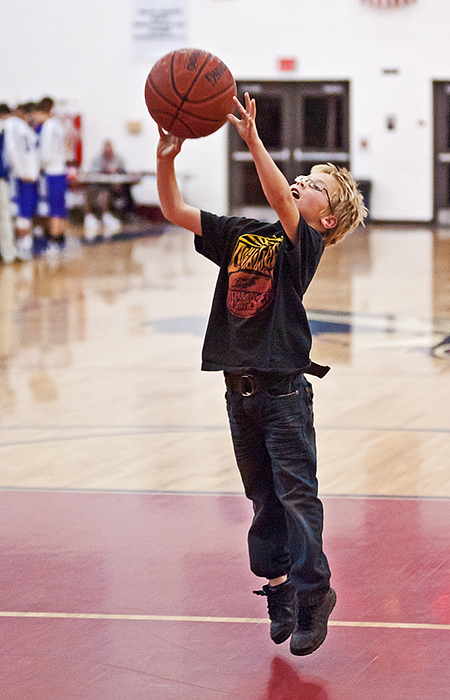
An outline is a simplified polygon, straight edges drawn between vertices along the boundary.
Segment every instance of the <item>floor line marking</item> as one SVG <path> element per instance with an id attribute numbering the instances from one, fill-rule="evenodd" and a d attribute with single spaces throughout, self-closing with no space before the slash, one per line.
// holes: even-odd
<path id="1" fill-rule="evenodd" d="M 139 495 L 176 497 L 180 496 L 193 497 L 201 496 L 208 497 L 234 497 L 245 498 L 243 491 L 238 492 L 228 491 L 169 490 L 151 489 L 130 489 L 66 487 L 44 487 L 0 485 L 0 493 L 44 493 L 89 495 L 94 494 L 131 496 Z M 320 498 L 327 500 L 385 500 L 450 502 L 450 496 L 420 495 L 365 494 L 355 494 L 345 493 L 341 494 L 319 493 Z"/>
<path id="2" fill-rule="evenodd" d="M 25 618 L 68 619 L 144 621 L 183 622 L 203 622 L 222 623 L 267 624 L 271 621 L 267 618 L 241 618 L 206 616 L 184 616 L 129 614 L 68 613 L 54 612 L 26 612 L 0 611 L 0 617 Z M 335 627 L 352 627 L 369 628 L 443 630 L 450 631 L 450 624 L 407 623 L 395 622 L 336 621 L 330 620 L 328 624 Z"/>

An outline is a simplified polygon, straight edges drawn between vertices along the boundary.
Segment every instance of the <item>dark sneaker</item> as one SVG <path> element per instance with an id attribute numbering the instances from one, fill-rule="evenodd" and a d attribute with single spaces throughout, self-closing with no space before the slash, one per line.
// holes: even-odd
<path id="1" fill-rule="evenodd" d="M 312 606 L 299 606 L 298 611 L 298 623 L 291 637 L 290 648 L 291 653 L 295 655 L 304 656 L 313 653 L 324 641 L 327 635 L 327 627 L 328 619 L 336 603 L 336 593 L 331 587 L 320 605 Z"/>
<path id="2" fill-rule="evenodd" d="M 280 644 L 288 639 L 292 633 L 297 622 L 297 607 L 295 589 L 293 585 L 290 581 L 286 582 L 278 586 L 272 588 L 269 584 L 263 586 L 262 591 L 253 591 L 257 595 L 262 595 L 267 597 L 268 611 L 271 622 L 270 633 L 272 641 L 276 644 Z"/>

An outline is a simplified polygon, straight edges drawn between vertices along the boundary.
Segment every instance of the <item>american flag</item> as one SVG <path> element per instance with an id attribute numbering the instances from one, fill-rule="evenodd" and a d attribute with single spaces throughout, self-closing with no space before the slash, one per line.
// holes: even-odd
<path id="1" fill-rule="evenodd" d="M 395 7 L 411 4 L 416 0 L 362 0 L 369 4 L 375 5 L 382 8 Z"/>

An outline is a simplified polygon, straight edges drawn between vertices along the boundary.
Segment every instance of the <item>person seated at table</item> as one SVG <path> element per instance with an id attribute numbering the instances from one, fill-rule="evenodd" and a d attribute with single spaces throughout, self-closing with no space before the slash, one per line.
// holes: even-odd
<path id="1" fill-rule="evenodd" d="M 130 185 L 126 183 L 93 183 L 87 187 L 86 198 L 87 211 L 84 221 L 85 237 L 92 240 L 100 234 L 103 225 L 103 237 L 110 238 L 121 231 L 123 218 L 133 209 L 133 202 L 130 190 Z M 91 172 L 108 175 L 121 174 L 126 172 L 124 160 L 116 154 L 112 142 L 108 140 L 103 143 L 102 152 L 92 161 Z"/>

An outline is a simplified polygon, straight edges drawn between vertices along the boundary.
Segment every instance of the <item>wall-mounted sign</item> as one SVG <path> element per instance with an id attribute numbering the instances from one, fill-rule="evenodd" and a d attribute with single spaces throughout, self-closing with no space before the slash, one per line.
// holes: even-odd
<path id="1" fill-rule="evenodd" d="M 151 57 L 160 56 L 179 48 L 184 48 L 187 44 L 188 33 L 187 22 L 188 0 L 133 0 L 132 31 L 132 50 L 135 57 Z"/>
<path id="2" fill-rule="evenodd" d="M 277 67 L 279 71 L 286 72 L 291 72 L 296 70 L 297 66 L 297 61 L 295 57 L 284 57 L 278 59 Z"/>
<path id="3" fill-rule="evenodd" d="M 417 0 L 362 0 L 364 3 L 373 5 L 382 8 L 398 7 L 412 4 Z"/>

